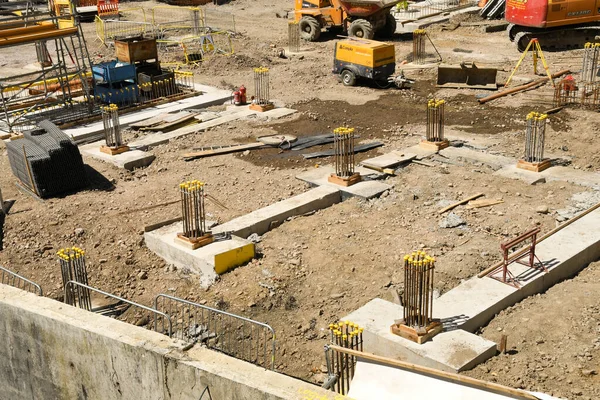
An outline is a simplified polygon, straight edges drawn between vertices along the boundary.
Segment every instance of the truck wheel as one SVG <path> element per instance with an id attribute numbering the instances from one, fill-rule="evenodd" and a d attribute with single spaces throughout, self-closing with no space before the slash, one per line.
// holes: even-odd
<path id="1" fill-rule="evenodd" d="M 380 29 L 379 34 L 382 37 L 387 38 L 391 38 L 395 34 L 397 25 L 396 19 L 391 14 L 387 14 L 386 17 L 386 21 L 384 27 Z"/>
<path id="2" fill-rule="evenodd" d="M 348 29 L 348 35 L 367 39 L 372 39 L 374 35 L 372 26 L 370 22 L 364 19 L 359 19 L 352 21 Z"/>
<path id="3" fill-rule="evenodd" d="M 321 26 L 319 22 L 316 18 L 309 16 L 304 16 L 299 20 L 300 37 L 305 40 L 310 41 L 317 41 L 321 33 Z"/>
<path id="4" fill-rule="evenodd" d="M 344 70 L 341 74 L 341 78 L 342 82 L 345 86 L 354 86 L 356 82 L 356 77 L 354 73 L 352 71 L 348 70 Z"/>

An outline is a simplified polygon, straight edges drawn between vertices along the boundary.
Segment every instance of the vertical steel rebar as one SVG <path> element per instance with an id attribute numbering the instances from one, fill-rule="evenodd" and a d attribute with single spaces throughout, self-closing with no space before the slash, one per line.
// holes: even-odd
<path id="1" fill-rule="evenodd" d="M 426 31 L 422 29 L 418 29 L 413 32 L 413 54 L 412 61 L 416 64 L 420 64 L 424 63 L 425 55 L 425 45 Z"/>
<path id="2" fill-rule="evenodd" d="M 270 98 L 269 87 L 269 69 L 264 67 L 254 68 L 255 101 L 256 105 L 266 105 L 271 104 Z"/>
<path id="3" fill-rule="evenodd" d="M 179 184 L 182 206 L 183 234 L 186 237 L 190 239 L 198 238 L 203 236 L 207 233 L 206 229 L 204 195 L 205 197 L 204 187 L 204 183 L 196 180 L 192 180 Z"/>
<path id="4" fill-rule="evenodd" d="M 543 161 L 544 157 L 545 133 L 547 117 L 548 115 L 534 112 L 530 112 L 527 116 L 527 122 L 525 142 L 525 146 L 524 161 L 534 163 L 538 163 Z"/>
<path id="5" fill-rule="evenodd" d="M 432 321 L 433 299 L 433 279 L 435 264 L 435 259 L 421 251 L 417 251 L 404 257 L 404 275 L 405 279 L 404 302 L 404 310 L 403 314 L 404 320 L 404 325 L 416 328 L 426 328 Z"/>
<path id="6" fill-rule="evenodd" d="M 336 175 L 340 177 L 351 177 L 354 173 L 354 128 L 349 128 L 341 127 L 334 130 L 335 167 Z"/>
<path id="7" fill-rule="evenodd" d="M 85 265 L 85 252 L 81 249 L 73 246 L 72 248 L 60 249 L 57 254 L 61 269 L 61 273 L 63 284 L 63 291 L 68 282 L 72 280 L 85 285 L 88 285 L 87 271 Z M 91 311 L 91 299 L 89 290 L 83 287 L 71 285 L 69 290 L 66 291 L 64 302 L 70 305 L 76 305 L 81 308 Z"/>
<path id="8" fill-rule="evenodd" d="M 123 145 L 122 141 L 122 137 L 121 128 L 119 122 L 118 108 L 116 104 L 108 104 L 110 105 L 101 108 L 102 114 L 103 123 L 106 145 L 112 148 L 117 148 Z"/>
<path id="9" fill-rule="evenodd" d="M 445 140 L 444 131 L 444 112 L 445 100 L 430 99 L 427 104 L 427 113 L 426 136 L 426 140 L 430 142 L 440 142 Z"/>
<path id="10" fill-rule="evenodd" d="M 299 23 L 296 21 L 290 21 L 288 24 L 288 39 L 289 51 L 296 53 L 300 51 L 300 34 Z"/>

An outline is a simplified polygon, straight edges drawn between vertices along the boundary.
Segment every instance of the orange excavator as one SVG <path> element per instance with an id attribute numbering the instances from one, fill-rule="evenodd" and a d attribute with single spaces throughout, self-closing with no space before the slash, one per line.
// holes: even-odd
<path id="1" fill-rule="evenodd" d="M 391 37 L 396 29 L 396 20 L 390 13 L 391 8 L 403 0 L 295 0 L 295 20 L 299 22 L 300 34 L 304 40 L 317 41 L 323 29 L 340 29 L 349 36 L 371 39 L 376 35 L 383 37 Z"/>
<path id="2" fill-rule="evenodd" d="M 532 38 L 538 38 L 543 50 L 565 50 L 583 47 L 586 42 L 593 42 L 596 35 L 600 35 L 600 0 L 506 0 L 505 18 L 509 24 L 507 30 L 510 40 L 516 44 L 519 51 L 523 52 Z"/>

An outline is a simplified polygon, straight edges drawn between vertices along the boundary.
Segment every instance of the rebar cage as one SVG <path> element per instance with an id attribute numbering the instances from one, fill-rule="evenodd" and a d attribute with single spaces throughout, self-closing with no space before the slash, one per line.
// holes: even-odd
<path id="1" fill-rule="evenodd" d="M 525 151 L 523 160 L 532 163 L 541 163 L 544 159 L 545 131 L 547 118 L 547 114 L 545 114 L 534 112 L 530 112 L 527 116 L 527 123 L 525 139 Z"/>
<path id="2" fill-rule="evenodd" d="M 426 140 L 430 142 L 441 142 L 445 140 L 444 132 L 445 116 L 444 114 L 445 100 L 432 99 L 427 102 L 427 113 L 426 136 Z"/>
<path id="3" fill-rule="evenodd" d="M 433 320 L 433 293 L 434 281 L 435 259 L 429 256 L 423 251 L 416 251 L 409 255 L 404 256 L 404 292 L 403 311 L 404 325 L 415 328 L 426 328 Z"/>
<path id="4" fill-rule="evenodd" d="M 195 180 L 180 183 L 179 187 L 181 198 L 183 226 L 183 236 L 189 239 L 195 239 L 203 237 L 206 233 L 205 207 L 204 200 L 205 197 L 204 188 L 205 183 Z"/>
<path id="5" fill-rule="evenodd" d="M 84 287 L 73 285 L 66 285 L 72 281 L 88 286 L 88 278 L 85 260 L 85 253 L 82 249 L 75 247 L 60 249 L 57 253 L 61 269 L 61 273 L 65 297 L 64 303 L 91 311 L 92 307 L 90 293 L 88 289 Z"/>
<path id="6" fill-rule="evenodd" d="M 346 178 L 354 175 L 354 128 L 339 127 L 334 130 L 334 140 L 335 162 L 335 170 L 337 176 Z"/>

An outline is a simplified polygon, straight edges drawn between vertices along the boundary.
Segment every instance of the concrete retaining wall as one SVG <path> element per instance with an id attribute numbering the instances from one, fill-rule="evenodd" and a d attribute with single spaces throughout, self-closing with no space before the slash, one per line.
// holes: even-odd
<path id="1" fill-rule="evenodd" d="M 0 284 L 0 336 L 3 342 L 0 348 L 0 399 L 21 400 L 92 399 L 187 400 L 209 399 L 218 400 L 335 399 L 335 394 L 317 387 L 198 346 L 183 353 L 182 343 L 157 333 L 79 309 Z M 201 397 L 207 386 L 210 393 Z"/>

